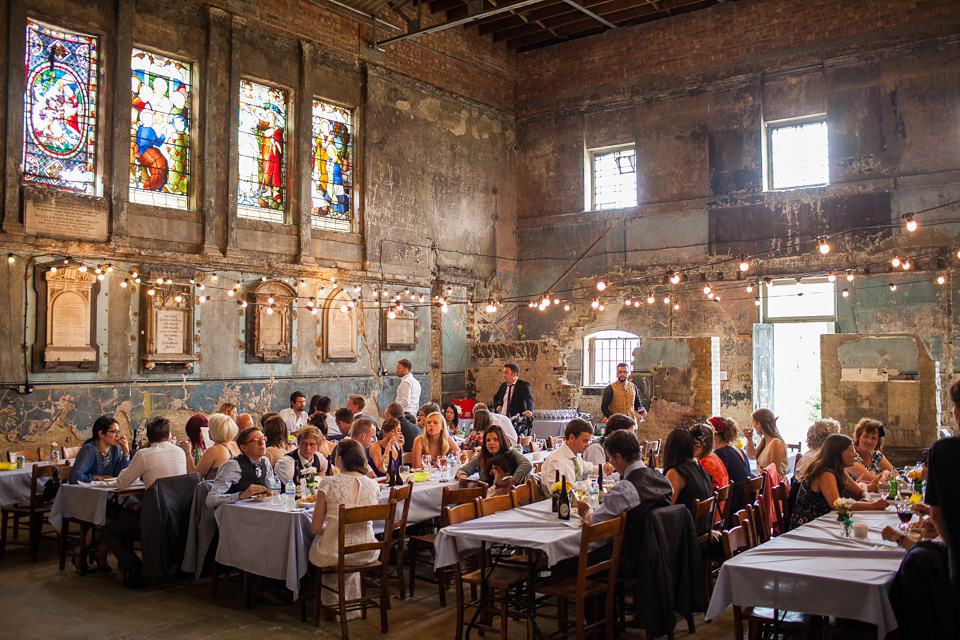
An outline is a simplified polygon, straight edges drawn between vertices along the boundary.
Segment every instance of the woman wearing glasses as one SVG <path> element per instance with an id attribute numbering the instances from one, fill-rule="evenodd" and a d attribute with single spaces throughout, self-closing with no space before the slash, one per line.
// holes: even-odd
<path id="1" fill-rule="evenodd" d="M 95 421 L 92 430 L 92 435 L 81 448 L 71 468 L 69 483 L 89 482 L 116 477 L 120 472 L 129 465 L 129 445 L 125 435 L 121 433 L 119 426 L 112 416 L 102 416 Z"/>

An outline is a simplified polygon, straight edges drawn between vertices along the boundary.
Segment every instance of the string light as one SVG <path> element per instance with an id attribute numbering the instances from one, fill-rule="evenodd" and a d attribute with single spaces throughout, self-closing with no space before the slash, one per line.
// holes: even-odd
<path id="1" fill-rule="evenodd" d="M 139 278 L 139 274 L 137 270 L 135 269 L 130 273 L 130 277 L 135 280 Z"/>
<path id="2" fill-rule="evenodd" d="M 398 312 L 402 312 L 404 310 L 404 306 L 402 303 L 398 303 L 395 307 Z"/>
<path id="3" fill-rule="evenodd" d="M 105 277 L 105 274 L 101 273 L 97 275 L 98 282 L 99 281 L 103 281 Z"/>
<path id="4" fill-rule="evenodd" d="M 362 290 L 362 286 L 361 284 L 357 284 L 353 287 L 353 291 L 356 293 L 360 293 Z"/>
<path id="5" fill-rule="evenodd" d="M 771 277 L 767 277 L 765 278 L 764 279 L 764 284 L 769 288 L 773 286 L 773 282 Z"/>
<path id="6" fill-rule="evenodd" d="M 486 313 L 491 314 L 496 312 L 497 311 L 497 307 L 495 305 L 492 300 L 486 304 L 484 309 Z"/>
<path id="7" fill-rule="evenodd" d="M 569 312 L 570 310 L 570 306 L 567 302 L 567 304 L 564 304 L 563 309 L 565 312 Z"/>
<path id="8" fill-rule="evenodd" d="M 680 282 L 681 278 L 680 274 L 676 272 L 671 270 L 668 275 L 669 275 L 669 279 L 672 284 L 677 284 Z M 957 253 L 960 255 L 960 252 Z"/>
<path id="9" fill-rule="evenodd" d="M 596 283 L 596 287 L 598 291 L 604 291 L 607 287 L 607 283 L 601 280 Z"/>
<path id="10" fill-rule="evenodd" d="M 307 300 L 307 305 L 309 308 L 313 308 L 315 304 L 314 297 L 309 297 L 308 302 Z"/>
<path id="11" fill-rule="evenodd" d="M 712 299 L 711 300 L 715 298 L 715 295 L 712 291 L 707 294 L 708 299 Z"/>
<path id="12" fill-rule="evenodd" d="M 164 280 L 163 279 L 162 277 L 156 279 L 156 284 L 161 285 L 162 285 Z"/>
<path id="13" fill-rule="evenodd" d="M 306 283 L 304 279 L 300 279 L 298 285 L 299 287 L 303 287 L 307 284 Z"/>
<path id="14" fill-rule="evenodd" d="M 718 303 L 722 300 L 721 299 L 719 295 L 718 295 L 713 298 L 713 302 Z"/>
<path id="15" fill-rule="evenodd" d="M 351 300 L 347 302 L 347 304 L 348 308 L 352 309 L 355 308 L 356 304 L 356 300 Z"/>
<path id="16" fill-rule="evenodd" d="M 129 285 L 129 281 L 126 279 L 124 279 L 120 284 L 121 288 L 127 288 Z"/>
<path id="17" fill-rule="evenodd" d="M 217 273 L 213 272 L 211 276 L 211 280 L 214 282 L 217 282 L 219 278 L 218 277 Z"/>
<path id="18" fill-rule="evenodd" d="M 165 284 L 170 285 L 174 284 L 173 283 L 172 279 L 168 278 L 167 278 L 165 282 Z M 201 284 L 201 289 L 203 289 L 203 287 Z"/>
<path id="19" fill-rule="evenodd" d="M 152 287 L 151 287 L 147 290 L 147 294 L 150 296 L 154 296 L 156 292 L 154 288 Z"/>
<path id="20" fill-rule="evenodd" d="M 82 264 L 80 266 L 79 264 L 78 271 L 81 272 L 86 272 L 87 270 L 87 266 Z"/>
<path id="21" fill-rule="evenodd" d="M 227 291 L 228 296 L 232 297 L 235 296 L 238 291 L 239 290 L 235 287 Z"/>
<path id="22" fill-rule="evenodd" d="M 846 272 L 846 279 L 848 282 L 852 282 L 855 278 L 855 274 L 853 269 L 847 269 Z"/>
<path id="23" fill-rule="evenodd" d="M 916 231 L 918 227 L 918 224 L 912 214 L 906 214 L 902 216 L 905 221 L 907 231 L 912 233 Z"/>
<path id="24" fill-rule="evenodd" d="M 897 285 L 894 283 L 890 283 L 889 286 L 891 291 L 896 291 L 897 289 Z"/>
<path id="25" fill-rule="evenodd" d="M 337 280 L 336 276 L 332 275 L 330 278 L 330 281 L 332 284 L 336 284 Z"/>
<path id="26" fill-rule="evenodd" d="M 103 273 L 103 269 L 101 266 L 97 266 L 95 269 L 95 274 L 99 274 L 98 275 Z"/>
<path id="27" fill-rule="evenodd" d="M 655 299 L 654 293 L 652 291 L 648 293 L 647 302 L 649 304 L 654 304 L 656 300 Z"/>
<path id="28" fill-rule="evenodd" d="M 273 314 L 275 309 L 275 305 L 274 304 L 270 304 L 270 306 L 266 309 L 267 314 Z"/>
<path id="29" fill-rule="evenodd" d="M 602 312 L 605 311 L 605 305 L 601 303 L 599 306 L 598 311 Z"/>
<path id="30" fill-rule="evenodd" d="M 746 287 L 746 291 L 747 293 L 751 293 L 753 292 L 755 288 L 755 284 L 753 282 L 749 282 Z"/>
<path id="31" fill-rule="evenodd" d="M 702 290 L 704 294 L 709 296 L 711 293 L 711 287 L 707 283 L 703 288 Z"/>
<path id="32" fill-rule="evenodd" d="M 673 308 L 675 311 L 679 311 L 680 307 L 680 304 L 678 303 L 674 303 Z"/>
<path id="33" fill-rule="evenodd" d="M 346 303 L 342 303 L 339 308 L 339 311 L 344 314 L 348 313 L 349 311 L 349 307 Z"/>
<path id="34" fill-rule="evenodd" d="M 183 298 L 181 294 L 177 294 L 174 299 L 176 303 L 181 303 Z"/>
<path id="35" fill-rule="evenodd" d="M 749 262 L 747 261 L 746 256 L 741 256 L 740 259 L 739 268 L 741 272 L 745 272 L 749 270 L 750 266 Z"/>
<path id="36" fill-rule="evenodd" d="M 268 304 L 274 305 L 275 299 L 271 296 L 272 297 L 268 297 L 267 300 Z"/>
<path id="37" fill-rule="evenodd" d="M 937 280 L 936 278 L 938 284 L 942 286 L 945 282 L 945 277 L 941 274 L 942 275 L 938 275 Z"/>
<path id="38" fill-rule="evenodd" d="M 392 320 L 397 318 L 396 312 L 394 309 L 390 309 L 387 313 L 387 317 Z"/>
<path id="39" fill-rule="evenodd" d="M 663 304 L 668 305 L 670 304 L 671 300 L 669 296 L 665 296 L 663 299 Z"/>
<path id="40" fill-rule="evenodd" d="M 628 297 L 624 299 L 624 305 L 629 307 L 630 306 L 632 305 L 632 299 Z"/>
<path id="41" fill-rule="evenodd" d="M 266 282 L 268 278 L 267 277 L 266 275 L 260 277 L 262 282 Z"/>
<path id="42" fill-rule="evenodd" d="M 836 281 L 837 278 L 835 273 L 832 271 L 828 271 L 827 277 L 828 281 L 832 283 Z"/>
<path id="43" fill-rule="evenodd" d="M 831 250 L 831 246 L 829 245 L 825 236 L 821 236 L 818 240 L 818 248 L 819 252 L 823 255 L 827 255 Z"/>
<path id="44" fill-rule="evenodd" d="M 205 290 L 205 286 L 203 283 L 199 283 L 198 285 L 198 289 L 201 291 L 203 291 Z M 158 284 L 161 284 L 159 281 Z M 169 281 L 168 284 L 170 284 Z"/>
<path id="45" fill-rule="evenodd" d="M 641 301 L 639 300 L 635 300 L 637 301 L 634 301 L 633 305 L 635 308 L 639 308 L 641 305 Z"/>
<path id="46" fill-rule="evenodd" d="M 757 296 L 754 298 L 754 302 L 755 306 L 759 307 L 761 304 L 761 300 L 759 296 Z"/>
<path id="47" fill-rule="evenodd" d="M 906 271 L 911 269 L 912 265 L 912 263 L 907 259 L 902 262 L 902 269 Z"/>
<path id="48" fill-rule="evenodd" d="M 845 288 L 842 291 L 842 296 L 845 298 L 849 297 L 849 289 Z"/>
<path id="49" fill-rule="evenodd" d="M 449 309 L 447 304 L 443 304 L 440 308 L 441 313 L 446 314 L 448 313 Z"/>
<path id="50" fill-rule="evenodd" d="M 313 307 L 315 308 L 311 308 L 310 313 L 315 316 L 316 316 L 318 312 L 317 308 Z"/>
<path id="51" fill-rule="evenodd" d="M 896 268 L 901 266 L 901 260 L 899 256 L 895 256 L 890 262 L 893 267 Z"/>
<path id="52" fill-rule="evenodd" d="M 590 306 L 594 309 L 598 309 L 600 307 L 600 303 L 599 299 L 595 297 L 592 301 Z"/>
<path id="53" fill-rule="evenodd" d="M 245 300 L 238 301 L 238 303 L 242 308 L 247 308 L 248 304 L 249 303 Z"/>

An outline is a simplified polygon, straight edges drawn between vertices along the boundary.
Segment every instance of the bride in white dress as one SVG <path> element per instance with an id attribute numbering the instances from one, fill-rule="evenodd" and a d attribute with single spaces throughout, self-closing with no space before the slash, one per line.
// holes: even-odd
<path id="1" fill-rule="evenodd" d="M 364 450 L 358 442 L 345 438 L 339 443 L 335 464 L 341 473 L 323 477 L 320 482 L 311 528 L 315 535 L 309 553 L 309 561 L 317 567 L 329 567 L 338 565 L 339 546 L 338 535 L 338 520 L 340 504 L 348 508 L 379 504 L 380 488 L 377 482 L 366 475 L 369 471 Z M 345 544 L 350 545 L 376 541 L 371 522 L 349 525 L 345 533 Z M 336 573 L 324 573 L 323 584 L 334 589 L 322 589 L 322 603 L 335 608 L 338 604 Z M 347 575 L 345 586 L 345 598 L 349 600 L 360 596 L 360 574 L 354 573 Z M 377 550 L 349 555 L 346 560 L 351 565 L 366 564 L 379 558 Z M 351 612 L 359 616 L 361 612 Z"/>

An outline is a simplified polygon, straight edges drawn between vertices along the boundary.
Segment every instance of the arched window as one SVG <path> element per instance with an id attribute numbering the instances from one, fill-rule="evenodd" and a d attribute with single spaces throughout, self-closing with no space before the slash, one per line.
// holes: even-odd
<path id="1" fill-rule="evenodd" d="M 588 386 L 604 386 L 616 379 L 616 364 L 626 362 L 629 366 L 633 360 L 633 350 L 641 345 L 639 336 L 625 331 L 617 330 L 604 330 L 586 336 L 584 340 L 583 375 L 583 385 Z"/>

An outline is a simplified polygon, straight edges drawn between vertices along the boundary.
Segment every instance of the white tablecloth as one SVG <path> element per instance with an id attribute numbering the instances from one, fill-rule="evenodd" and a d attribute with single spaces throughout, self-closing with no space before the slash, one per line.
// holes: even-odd
<path id="1" fill-rule="evenodd" d="M 905 553 L 880 537 L 883 526 L 899 524 L 894 512 L 854 512 L 853 521 L 870 526 L 867 540 L 844 539 L 835 513 L 831 513 L 723 563 L 705 619 L 712 619 L 730 605 L 767 607 L 858 620 L 877 625 L 881 637 L 898 627 L 887 594 Z"/>
<path id="2" fill-rule="evenodd" d="M 447 566 L 456 562 L 463 556 L 479 549 L 481 542 L 509 544 L 544 551 L 549 565 L 579 554 L 582 521 L 575 517 L 568 521 L 561 521 L 551 510 L 551 502 L 547 500 L 458 524 L 445 527 L 438 532 L 435 542 L 436 557 L 435 568 Z"/>
<path id="3" fill-rule="evenodd" d="M 407 520 L 408 525 L 426 521 L 439 516 L 441 511 L 442 493 L 444 487 L 449 486 L 457 489 L 458 483 L 451 481 L 445 482 L 433 481 L 415 482 L 411 496 L 411 502 Z M 385 486 L 381 488 L 381 503 L 386 503 L 389 497 L 390 488 Z M 402 514 L 397 513 L 397 518 Z M 402 508 L 398 504 L 398 509 Z"/>
<path id="4" fill-rule="evenodd" d="M 106 523 L 106 507 L 108 500 L 117 495 L 117 489 L 113 487 L 100 487 L 80 485 L 62 484 L 51 508 L 48 519 L 55 530 L 60 531 L 64 518 L 72 518 L 100 526 Z M 139 482 L 125 489 L 129 491 L 143 489 L 143 484 Z"/>
<path id="5" fill-rule="evenodd" d="M 564 432 L 569 420 L 534 420 L 532 426 L 532 435 L 538 438 L 545 438 L 551 436 L 563 436 Z"/>
<path id="6" fill-rule="evenodd" d="M 17 469 L 0 471 L 0 505 L 8 505 L 28 501 L 30 498 L 30 483 L 32 479 L 32 467 L 37 463 L 26 463 L 25 469 Z"/>

